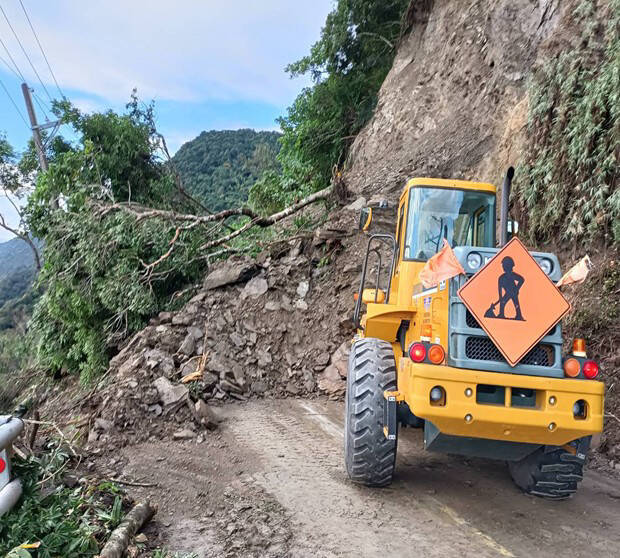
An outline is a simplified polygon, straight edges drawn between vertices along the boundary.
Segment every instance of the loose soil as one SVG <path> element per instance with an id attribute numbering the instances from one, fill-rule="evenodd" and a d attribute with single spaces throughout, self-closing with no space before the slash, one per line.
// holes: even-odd
<path id="1" fill-rule="evenodd" d="M 504 463 L 423 452 L 421 430 L 401 429 L 395 482 L 387 489 L 371 489 L 351 484 L 345 474 L 342 455 L 343 407 L 339 401 L 291 399 L 227 405 L 219 411 L 225 417 L 219 431 L 203 443 L 158 441 L 125 448 L 113 457 L 96 461 L 98 470 L 121 470 L 124 477 L 158 486 L 127 488 L 136 499 L 148 498 L 159 503 L 160 511 L 145 531 L 148 541 L 141 555 L 149 555 L 149 549 L 166 546 L 171 551 L 193 553 L 202 558 L 220 556 L 257 557 L 283 557 L 410 556 L 414 548 L 417 555 L 428 557 L 460 556 L 465 557 L 548 557 L 557 555 L 558 549 L 569 549 L 574 558 L 616 557 L 620 543 L 620 482 L 595 471 L 588 471 L 579 492 L 570 501 L 550 502 L 522 494 L 512 483 Z"/>

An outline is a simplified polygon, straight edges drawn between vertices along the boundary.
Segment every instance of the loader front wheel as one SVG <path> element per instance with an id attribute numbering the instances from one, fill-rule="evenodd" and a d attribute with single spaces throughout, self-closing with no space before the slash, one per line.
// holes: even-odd
<path id="1" fill-rule="evenodd" d="M 528 494 L 551 499 L 559 500 L 568 498 L 577 491 L 578 485 L 583 478 L 583 471 L 590 444 L 591 437 L 587 436 L 574 441 L 563 447 L 543 446 L 520 461 L 508 463 L 510 473 L 516 485 Z"/>
<path id="2" fill-rule="evenodd" d="M 383 431 L 384 390 L 396 390 L 396 371 L 393 350 L 390 343 L 374 338 L 365 338 L 357 341 L 352 346 L 349 358 L 345 404 L 345 434 L 344 438 L 345 460 L 347 472 L 352 481 L 369 486 L 385 486 L 391 483 L 394 471 L 397 446 L 397 440 L 387 440 Z"/>

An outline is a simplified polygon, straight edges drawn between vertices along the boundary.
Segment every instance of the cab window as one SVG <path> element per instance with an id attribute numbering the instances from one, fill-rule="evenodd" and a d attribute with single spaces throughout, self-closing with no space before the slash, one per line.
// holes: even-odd
<path id="1" fill-rule="evenodd" d="M 404 259 L 425 261 L 440 250 L 445 238 L 452 247 L 465 246 L 493 247 L 495 243 L 495 195 L 487 193 L 466 190 L 426 187 L 415 187 L 410 190 L 409 206 L 405 238 Z"/>

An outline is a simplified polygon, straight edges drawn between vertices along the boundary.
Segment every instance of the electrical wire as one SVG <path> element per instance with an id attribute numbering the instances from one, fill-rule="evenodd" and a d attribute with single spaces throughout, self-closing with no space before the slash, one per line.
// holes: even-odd
<path id="1" fill-rule="evenodd" d="M 20 77 L 23 82 L 25 82 L 26 81 L 19 67 L 13 58 L 8 48 L 0 36 L 0 43 L 3 47 L 12 63 L 17 71 L 18 77 Z"/>
<path id="2" fill-rule="evenodd" d="M 40 76 L 30 58 L 16 32 L 1 5 L 0 4 L 0 9 L 8 25 L 16 39 L 23 53 L 30 65 L 33 71 L 38 79 L 41 86 L 51 101 L 53 100 L 49 92 L 45 86 Z"/>
<path id="3" fill-rule="evenodd" d="M 49 122 L 49 117 L 43 103 L 45 102 L 33 91 L 32 90 L 35 101 L 43 113 L 45 120 Z"/>
<path id="4" fill-rule="evenodd" d="M 27 20 L 34 36 L 43 56 L 48 68 L 50 73 L 59 92 L 62 98 L 66 98 L 60 87 L 47 57 L 41 43 L 35 30 L 28 14 L 22 0 L 19 0 L 21 6 Z"/>
<path id="5" fill-rule="evenodd" d="M 0 62 L 4 63 L 5 66 L 16 76 L 18 80 L 21 80 L 21 78 L 19 74 L 17 73 L 15 69 L 11 67 L 9 63 L 1 56 L 0 57 Z"/>
<path id="6" fill-rule="evenodd" d="M 28 129 L 32 129 L 31 128 L 28 124 L 23 114 L 20 110 L 19 108 L 10 94 L 9 91 L 2 80 L 0 80 L 0 85 L 4 90 L 9 99 L 13 105 L 15 109 Z"/>

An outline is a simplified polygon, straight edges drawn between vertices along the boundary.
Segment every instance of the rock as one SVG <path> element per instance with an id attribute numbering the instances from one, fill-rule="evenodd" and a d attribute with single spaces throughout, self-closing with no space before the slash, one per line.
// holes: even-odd
<path id="1" fill-rule="evenodd" d="M 264 368 L 268 365 L 272 363 L 273 361 L 271 354 L 267 351 L 257 351 L 258 361 L 258 365 L 260 368 Z"/>
<path id="2" fill-rule="evenodd" d="M 219 388 L 222 390 L 226 392 L 232 392 L 241 393 L 243 390 L 237 385 L 232 382 L 225 379 L 219 383 Z"/>
<path id="3" fill-rule="evenodd" d="M 175 325 L 185 325 L 185 326 L 193 324 L 193 317 L 189 313 L 181 312 L 174 315 L 172 319 L 172 324 Z"/>
<path id="4" fill-rule="evenodd" d="M 195 404 L 196 415 L 200 417 L 201 422 L 207 429 L 211 430 L 217 427 L 220 421 L 219 417 L 217 415 L 207 404 L 204 400 L 200 399 Z"/>
<path id="5" fill-rule="evenodd" d="M 156 405 L 151 405 L 148 407 L 148 411 L 154 413 L 156 417 L 161 415 L 163 411 L 162 407 L 158 404 L 154 404 Z"/>
<path id="6" fill-rule="evenodd" d="M 258 269 L 256 263 L 248 259 L 249 260 L 228 260 L 216 268 L 215 270 L 208 274 L 204 281 L 204 290 L 210 290 L 227 285 L 233 284 L 247 280 L 257 273 Z"/>
<path id="7" fill-rule="evenodd" d="M 334 364 L 330 364 L 318 377 L 318 385 L 320 389 L 331 394 L 339 394 L 344 392 L 346 388 L 346 382 L 342 379 L 338 368 Z"/>
<path id="8" fill-rule="evenodd" d="M 178 353 L 190 356 L 194 353 L 195 349 L 195 338 L 192 333 L 188 333 L 184 339 L 181 345 L 178 350 Z"/>
<path id="9" fill-rule="evenodd" d="M 318 366 L 326 367 L 329 363 L 330 361 L 330 357 L 329 353 L 325 352 L 321 352 L 317 357 L 315 361 Z"/>
<path id="10" fill-rule="evenodd" d="M 114 424 L 110 421 L 102 418 L 96 418 L 94 424 L 94 428 L 98 430 L 104 431 L 108 431 L 112 429 Z"/>
<path id="11" fill-rule="evenodd" d="M 287 384 L 286 389 L 287 392 L 294 395 L 298 395 L 300 391 L 300 390 L 297 384 L 291 381 Z"/>
<path id="12" fill-rule="evenodd" d="M 237 363 L 233 363 L 232 368 L 232 372 L 236 383 L 243 389 L 246 384 L 244 370 L 242 366 Z"/>
<path id="13" fill-rule="evenodd" d="M 347 374 L 348 366 L 348 359 L 350 351 L 351 345 L 350 341 L 344 341 L 338 348 L 334 353 L 331 358 L 331 365 L 335 367 L 339 373 L 342 378 L 346 378 Z"/>
<path id="14" fill-rule="evenodd" d="M 160 324 L 168 323 L 171 321 L 172 317 L 172 313 L 170 312 L 160 312 L 158 315 L 158 320 Z"/>
<path id="15" fill-rule="evenodd" d="M 364 197 L 360 197 L 355 200 L 355 201 L 344 207 L 344 209 L 348 211 L 357 212 L 359 211 L 367 205 L 367 201 Z"/>
<path id="16" fill-rule="evenodd" d="M 184 363 L 181 367 L 179 373 L 180 376 L 183 377 L 196 371 L 197 366 L 198 362 L 197 363 L 198 359 L 192 359 L 194 360 L 189 360 Z"/>
<path id="17" fill-rule="evenodd" d="M 251 391 L 257 394 L 263 394 L 268 390 L 268 386 L 265 381 L 259 380 L 251 383 Z"/>
<path id="18" fill-rule="evenodd" d="M 238 347 L 243 347 L 245 344 L 245 339 L 240 335 L 236 332 L 234 332 L 230 334 L 230 338 L 234 345 Z"/>
<path id="19" fill-rule="evenodd" d="M 209 390 L 215 387 L 217 384 L 219 380 L 219 376 L 210 372 L 206 371 L 203 374 L 203 381 L 205 388 L 205 389 Z"/>
<path id="20" fill-rule="evenodd" d="M 195 341 L 198 341 L 204 337 L 204 333 L 203 329 L 200 328 L 195 326 L 190 326 L 187 328 L 188 334 L 191 334 Z"/>
<path id="21" fill-rule="evenodd" d="M 188 390 L 185 386 L 180 384 L 174 385 L 165 377 L 159 377 L 153 382 L 159 394 L 160 400 L 163 404 L 165 408 L 176 404 L 182 400 L 188 398 Z"/>
<path id="22" fill-rule="evenodd" d="M 308 310 L 308 304 L 303 300 L 297 300 L 295 304 L 295 307 L 300 310 L 304 311 Z"/>
<path id="23" fill-rule="evenodd" d="M 87 440 L 89 444 L 94 443 L 99 440 L 99 434 L 96 430 L 92 429 L 89 432 L 88 436 L 88 440 Z"/>
<path id="24" fill-rule="evenodd" d="M 189 429 L 183 429 L 173 433 L 173 439 L 179 440 L 190 439 L 194 438 L 196 435 L 196 433 Z"/>
<path id="25" fill-rule="evenodd" d="M 281 304 L 281 308 L 286 311 L 288 312 L 292 312 L 293 311 L 293 307 L 291 303 L 291 299 L 286 295 L 282 296 Z"/>
<path id="26" fill-rule="evenodd" d="M 252 298 L 257 298 L 261 296 L 267 292 L 269 287 L 267 282 L 264 278 L 260 277 L 254 277 L 246 284 L 243 290 L 243 295 L 248 296 Z"/>
<path id="27" fill-rule="evenodd" d="M 296 289 L 297 294 L 301 299 L 305 298 L 308 293 L 309 289 L 309 283 L 306 281 L 302 281 L 298 284 L 297 291 Z"/>
<path id="28" fill-rule="evenodd" d="M 143 361 L 143 355 L 141 354 L 128 360 L 121 365 L 118 370 L 118 376 L 122 378 L 128 378 L 134 376 L 135 372 L 139 368 Z"/>
<path id="29" fill-rule="evenodd" d="M 265 310 L 270 311 L 276 311 L 280 310 L 280 303 L 276 301 L 269 301 L 264 305 Z"/>
<path id="30" fill-rule="evenodd" d="M 206 368 L 210 371 L 222 375 L 229 371 L 231 367 L 226 359 L 216 352 L 215 354 L 212 354 L 207 363 Z"/>

